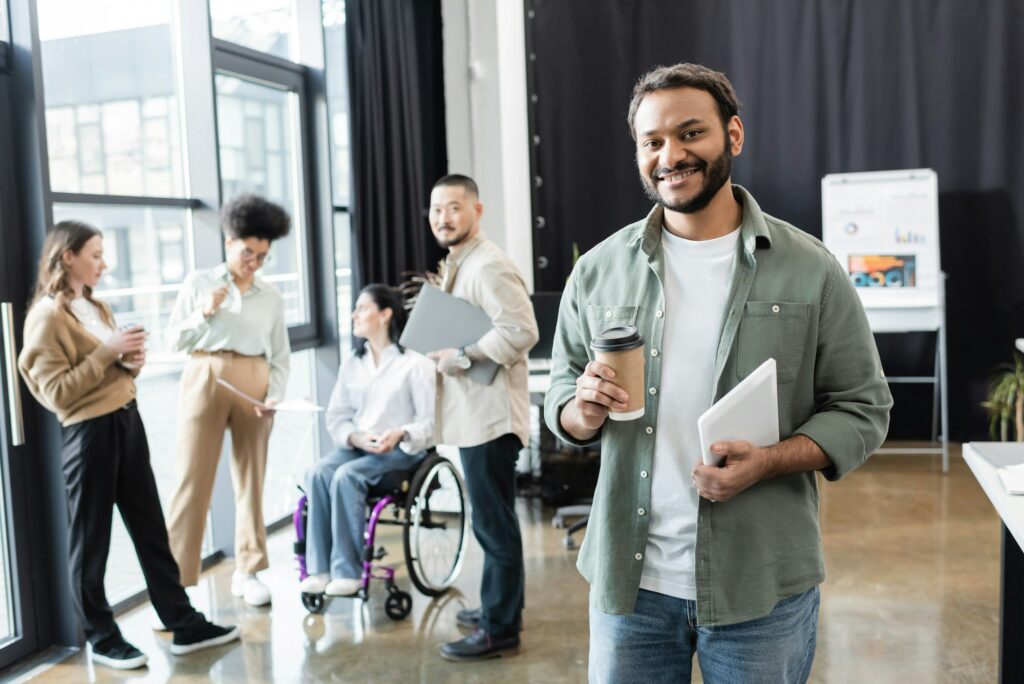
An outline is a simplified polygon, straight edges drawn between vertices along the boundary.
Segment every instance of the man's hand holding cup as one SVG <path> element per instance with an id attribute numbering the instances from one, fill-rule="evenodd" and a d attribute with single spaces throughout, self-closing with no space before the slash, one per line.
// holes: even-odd
<path id="1" fill-rule="evenodd" d="M 561 416 L 562 426 L 571 434 L 579 438 L 588 439 L 599 431 L 608 418 L 610 410 L 625 411 L 629 400 L 629 394 L 615 383 L 616 372 L 612 367 L 598 361 L 590 361 L 585 368 L 583 374 L 577 378 L 575 398 L 563 410 Z"/>

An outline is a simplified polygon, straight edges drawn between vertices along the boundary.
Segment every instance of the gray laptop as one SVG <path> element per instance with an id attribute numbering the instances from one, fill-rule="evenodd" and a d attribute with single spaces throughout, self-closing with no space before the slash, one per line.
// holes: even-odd
<path id="1" fill-rule="evenodd" d="M 448 348 L 457 348 L 475 343 L 486 333 L 493 328 L 490 318 L 484 311 L 466 301 L 425 283 L 421 290 L 399 342 L 403 346 L 424 354 Z M 475 361 L 466 373 L 469 378 L 479 383 L 490 385 L 500 367 L 496 362 L 486 359 Z"/>

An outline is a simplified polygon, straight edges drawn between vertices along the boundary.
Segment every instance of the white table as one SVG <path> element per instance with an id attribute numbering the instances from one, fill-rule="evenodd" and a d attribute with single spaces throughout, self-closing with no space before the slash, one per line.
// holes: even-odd
<path id="1" fill-rule="evenodd" d="M 1024 443 L 997 443 L 982 442 L 964 444 L 962 455 L 1002 520 L 1002 555 L 1000 609 L 1000 681 L 1006 683 L 1024 682 L 1024 562 L 1024 497 L 1007 494 L 996 472 L 997 465 L 1024 463 Z"/>

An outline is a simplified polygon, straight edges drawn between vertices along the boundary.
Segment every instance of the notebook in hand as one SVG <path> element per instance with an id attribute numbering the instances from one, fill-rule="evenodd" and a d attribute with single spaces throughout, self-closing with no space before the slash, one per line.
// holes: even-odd
<path id="1" fill-rule="evenodd" d="M 425 283 L 421 289 L 399 342 L 403 346 L 424 354 L 450 348 L 458 348 L 475 343 L 486 333 L 493 328 L 490 318 L 484 311 L 468 302 Z M 489 359 L 483 359 L 472 363 L 466 374 L 470 379 L 485 385 L 491 384 L 499 368 L 497 363 Z"/>
<path id="2" fill-rule="evenodd" d="M 770 446 L 779 442 L 777 376 L 775 360 L 770 358 L 745 378 L 697 419 L 703 463 L 707 465 L 719 465 L 723 458 L 711 453 L 711 445 L 719 441 L 746 440 L 760 447 Z"/>

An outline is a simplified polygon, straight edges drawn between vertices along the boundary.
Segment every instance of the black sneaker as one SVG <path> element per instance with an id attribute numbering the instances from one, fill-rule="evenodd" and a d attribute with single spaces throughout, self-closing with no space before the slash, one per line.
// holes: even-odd
<path id="1" fill-rule="evenodd" d="M 171 653 L 175 655 L 183 655 L 207 648 L 225 644 L 238 639 L 240 635 L 240 628 L 236 626 L 225 627 L 206 621 L 196 627 L 175 631 L 170 649 Z"/>
<path id="2" fill-rule="evenodd" d="M 479 625 L 482 613 L 481 609 L 477 608 L 475 609 L 467 609 L 459 610 L 456 615 L 457 623 L 460 626 L 474 631 Z"/>
<path id="3" fill-rule="evenodd" d="M 518 635 L 500 638 L 491 635 L 478 628 L 471 634 L 462 639 L 445 644 L 441 647 L 441 656 L 447 660 L 458 661 L 473 661 L 501 657 L 508 655 L 515 655 L 518 651 L 520 640 Z"/>
<path id="4" fill-rule="evenodd" d="M 147 656 L 125 640 L 119 634 L 95 644 L 89 644 L 92 662 L 116 669 L 125 670 L 141 668 L 149 661 Z"/>

